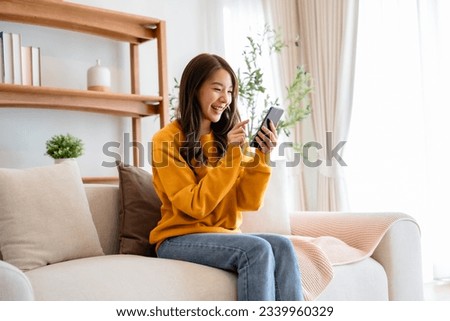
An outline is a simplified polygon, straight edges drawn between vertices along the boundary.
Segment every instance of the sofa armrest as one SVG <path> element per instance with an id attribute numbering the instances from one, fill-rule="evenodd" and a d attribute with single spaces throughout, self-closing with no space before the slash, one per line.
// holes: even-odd
<path id="1" fill-rule="evenodd" d="M 291 229 L 293 234 L 312 237 L 331 236 L 341 240 L 347 244 L 360 250 L 370 256 L 382 265 L 388 278 L 389 294 L 389 300 L 423 300 L 423 283 L 420 232 L 418 224 L 411 216 L 401 213 L 357 213 L 335 212 L 296 212 L 291 214 Z"/>
<path id="2" fill-rule="evenodd" d="M 33 290 L 30 282 L 26 275 L 20 270 L 14 266 L 4 261 L 0 260 L 0 301 L 22 301 L 33 300 L 34 298 Z"/>
<path id="3" fill-rule="evenodd" d="M 412 221 L 396 221 L 388 230 L 376 248 L 371 257 L 381 263 L 385 270 L 388 277 L 389 295 L 389 300 L 423 300 L 423 279 L 421 250 L 420 231 L 416 223 Z"/>

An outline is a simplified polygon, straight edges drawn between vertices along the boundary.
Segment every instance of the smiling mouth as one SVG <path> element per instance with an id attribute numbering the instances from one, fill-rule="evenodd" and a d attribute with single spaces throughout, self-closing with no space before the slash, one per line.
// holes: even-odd
<path id="1" fill-rule="evenodd" d="M 226 106 L 216 106 L 212 105 L 212 107 L 211 105 L 212 109 L 218 112 L 222 112 L 228 107 Z"/>

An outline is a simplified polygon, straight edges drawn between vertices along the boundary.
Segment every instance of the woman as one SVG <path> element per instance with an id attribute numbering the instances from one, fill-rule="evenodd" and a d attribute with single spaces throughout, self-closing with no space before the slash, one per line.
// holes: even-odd
<path id="1" fill-rule="evenodd" d="M 245 127 L 248 121 L 241 121 L 236 104 L 238 89 L 237 78 L 228 63 L 218 55 L 200 54 L 189 62 L 184 71 L 180 83 L 178 118 L 156 133 L 153 139 L 153 174 L 155 188 L 162 202 L 162 218 L 150 236 L 151 243 L 156 244 L 158 257 L 188 261 L 236 272 L 238 277 L 238 300 L 302 300 L 299 270 L 295 253 L 289 240 L 279 235 L 256 235 L 242 234 L 239 229 L 242 219 L 241 211 L 257 210 L 261 205 L 271 170 L 266 161 L 277 140 L 274 124 L 258 133 L 257 140 L 260 146 L 252 159 L 246 159 L 241 148 L 245 142 Z"/>

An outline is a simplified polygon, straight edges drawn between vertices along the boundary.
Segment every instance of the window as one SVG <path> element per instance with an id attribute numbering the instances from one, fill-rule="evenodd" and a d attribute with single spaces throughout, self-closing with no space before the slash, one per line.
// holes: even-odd
<path id="1" fill-rule="evenodd" d="M 421 225 L 424 275 L 424 279 L 450 277 L 450 232 L 450 205 L 448 199 L 446 183 L 450 181 L 450 170 L 447 164 L 450 154 L 447 146 L 449 110 L 445 95 L 447 89 L 442 85 L 449 81 L 444 76 L 449 74 L 450 23 L 441 17 L 450 15 L 450 6 L 447 1 L 371 0 L 360 0 L 354 97 L 351 123 L 345 158 L 348 165 L 346 176 L 350 206 L 353 211 L 400 211 L 412 215 Z"/>
<path id="2" fill-rule="evenodd" d="M 242 53 L 248 43 L 247 37 L 251 35 L 254 39 L 258 39 L 257 34 L 263 33 L 266 23 L 263 6 L 261 0 L 235 1 L 226 1 L 223 7 L 224 42 L 225 56 L 228 61 L 236 72 L 240 69 L 245 71 L 245 65 Z M 262 58 L 261 64 L 264 74 L 264 85 L 267 89 L 267 92 L 273 100 L 279 95 L 276 91 L 273 74 L 274 62 L 271 58 L 267 50 Z M 259 105 L 261 114 L 264 106 L 263 101 L 264 97 L 260 97 Z M 245 109 L 241 107 L 241 115 L 245 119 Z"/>

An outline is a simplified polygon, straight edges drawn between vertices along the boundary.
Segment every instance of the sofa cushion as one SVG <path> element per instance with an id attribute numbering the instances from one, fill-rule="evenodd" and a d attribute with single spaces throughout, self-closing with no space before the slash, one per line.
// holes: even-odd
<path id="1" fill-rule="evenodd" d="M 205 266 L 182 261 L 154 258 L 132 255 L 107 255 L 105 256 L 74 260 L 44 267 L 30 271 L 26 273 L 33 287 L 36 300 L 52 301 L 57 300 L 84 300 L 145 301 L 149 300 L 156 301 L 192 300 L 196 301 L 237 300 L 237 276 L 233 273 Z"/>
<path id="2" fill-rule="evenodd" d="M 101 246 L 105 255 L 114 254 L 118 254 L 119 252 L 119 186 L 114 184 L 85 184 L 84 187 L 89 204 L 93 220 L 96 227 Z"/>
<path id="3" fill-rule="evenodd" d="M 125 165 L 121 162 L 117 162 L 117 166 L 119 174 L 120 204 L 120 211 L 119 215 L 120 227 L 120 243 L 119 252 L 122 254 L 131 254 L 149 256 L 156 256 L 155 247 L 149 243 L 149 236 L 150 232 L 157 224 L 161 217 L 161 202 L 154 189 L 151 174 L 145 170 L 134 166 Z"/>
<path id="4" fill-rule="evenodd" d="M 272 172 L 267 189 L 265 193 L 264 201 L 261 207 L 258 211 L 243 212 L 243 221 L 241 227 L 242 232 L 247 233 L 272 233 L 286 235 L 291 235 L 290 220 L 290 214 L 288 208 L 288 200 L 287 195 L 289 194 L 288 183 L 287 165 L 285 159 L 278 159 L 273 162 Z"/>
<path id="5" fill-rule="evenodd" d="M 0 169 L 0 247 L 4 260 L 23 270 L 29 270 L 50 264 L 72 259 L 99 255 L 103 254 L 84 190 L 78 166 L 76 161 L 67 161 L 57 165 L 26 169 Z"/>

